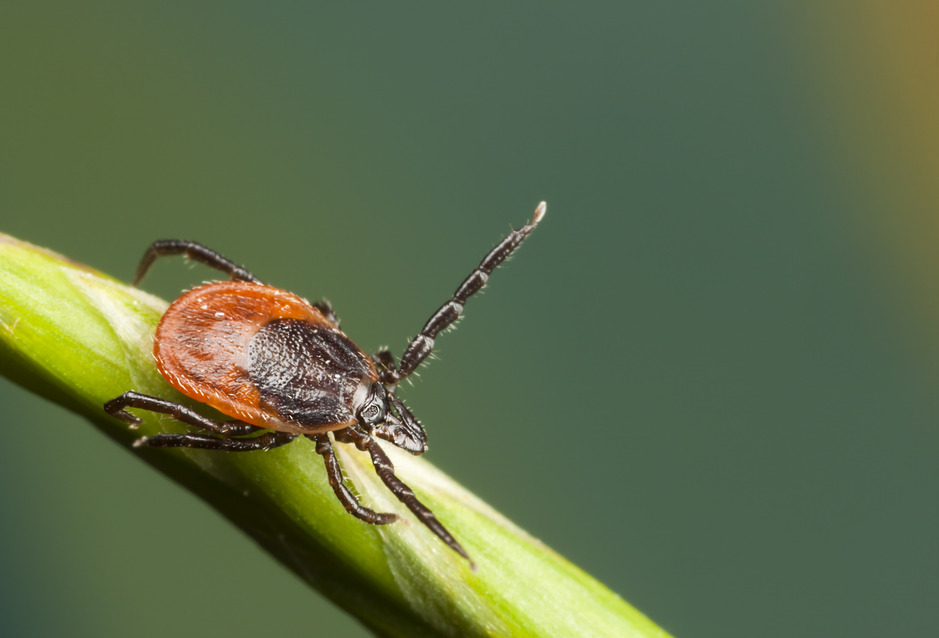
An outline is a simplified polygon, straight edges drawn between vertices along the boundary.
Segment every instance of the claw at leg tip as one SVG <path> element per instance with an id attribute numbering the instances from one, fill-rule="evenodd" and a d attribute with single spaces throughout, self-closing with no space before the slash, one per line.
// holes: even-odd
<path id="1" fill-rule="evenodd" d="M 536 224 L 542 219 L 546 212 L 546 207 L 547 205 L 545 201 L 542 201 L 536 208 L 534 213 L 533 222 Z"/>

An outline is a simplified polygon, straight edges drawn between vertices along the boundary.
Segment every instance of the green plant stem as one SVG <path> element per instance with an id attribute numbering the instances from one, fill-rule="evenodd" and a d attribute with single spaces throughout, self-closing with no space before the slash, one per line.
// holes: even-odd
<path id="1" fill-rule="evenodd" d="M 661 637 L 667 634 L 611 591 L 518 528 L 425 461 L 386 446 L 399 474 L 459 539 L 479 566 L 476 571 L 407 513 L 376 477 L 367 456 L 346 445 L 336 446 L 340 461 L 363 501 L 377 510 L 402 513 L 400 521 L 388 526 L 368 526 L 345 512 L 328 485 L 323 464 L 305 438 L 273 451 L 238 454 L 193 450 L 132 449 L 131 444 L 138 436 L 182 430 L 178 422 L 141 412 L 144 422 L 137 431 L 103 413 L 102 404 L 129 389 L 185 402 L 159 375 L 152 360 L 152 334 L 167 302 L 45 250 L 0 234 L 0 372 L 26 388 L 79 413 L 134 454 L 199 495 L 277 559 L 380 636 L 518 636 Z"/>

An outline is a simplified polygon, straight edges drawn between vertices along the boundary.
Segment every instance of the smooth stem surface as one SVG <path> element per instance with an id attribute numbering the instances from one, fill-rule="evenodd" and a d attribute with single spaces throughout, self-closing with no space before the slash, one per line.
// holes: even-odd
<path id="1" fill-rule="evenodd" d="M 131 449 L 131 442 L 140 436 L 184 429 L 174 421 L 138 411 L 145 421 L 137 431 L 103 413 L 102 404 L 129 389 L 176 400 L 184 399 L 168 386 L 154 367 L 151 351 L 153 331 L 167 303 L 65 258 L 0 234 L 0 372 L 17 383 L 80 414 L 133 453 L 203 498 L 304 580 L 382 636 L 516 636 L 661 637 L 667 634 L 611 591 L 518 528 L 425 461 L 385 445 L 399 475 L 454 533 L 478 565 L 477 572 L 416 521 L 378 480 L 367 455 L 347 445 L 335 445 L 341 462 L 364 503 L 378 510 L 400 513 L 401 521 L 382 527 L 367 525 L 346 513 L 329 487 L 322 461 L 304 438 L 271 452 L 231 453 L 191 450 Z"/>

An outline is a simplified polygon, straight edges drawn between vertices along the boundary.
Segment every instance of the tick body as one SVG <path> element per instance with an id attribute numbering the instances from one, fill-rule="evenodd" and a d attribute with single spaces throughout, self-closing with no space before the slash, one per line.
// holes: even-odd
<path id="1" fill-rule="evenodd" d="M 317 434 L 354 425 L 357 413 L 379 379 L 373 363 L 322 312 L 295 295 L 273 287 L 241 281 L 209 283 L 189 291 L 172 304 L 156 328 L 154 354 L 159 372 L 179 391 L 241 421 L 272 430 L 300 434 Z"/>
<path id="2" fill-rule="evenodd" d="M 398 364 L 387 349 L 369 357 L 340 330 L 335 315 L 327 302 L 312 304 L 294 294 L 264 284 L 246 270 L 198 243 L 175 240 L 156 241 L 143 256 L 135 282 L 139 282 L 157 256 L 182 254 L 225 272 L 230 280 L 205 284 L 186 292 L 167 309 L 156 330 L 153 349 L 158 369 L 170 384 L 186 396 L 209 405 L 233 420 L 210 420 L 182 404 L 130 391 L 104 404 L 105 412 L 135 426 L 141 420 L 125 410 L 132 407 L 167 414 L 195 429 L 185 434 L 160 434 L 139 439 L 134 446 L 198 448 L 231 451 L 269 450 L 303 435 L 313 441 L 326 466 L 329 483 L 347 512 L 370 524 L 388 524 L 397 519 L 395 514 L 376 512 L 362 505 L 347 487 L 332 442 L 350 443 L 368 454 L 382 483 L 428 528 L 457 553 L 469 560 L 467 552 L 395 474 L 392 463 L 376 440 L 383 439 L 416 455 L 426 451 L 426 435 L 421 425 L 395 393 L 399 383 L 410 375 L 432 351 L 436 336 L 459 317 L 468 298 L 484 286 L 490 273 L 513 252 L 544 216 L 545 204 L 541 203 L 530 222 L 503 239 L 432 316 L 406 348 Z"/>

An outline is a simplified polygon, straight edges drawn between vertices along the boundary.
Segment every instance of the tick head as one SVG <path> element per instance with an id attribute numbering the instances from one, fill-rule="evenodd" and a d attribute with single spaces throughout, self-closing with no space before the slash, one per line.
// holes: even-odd
<path id="1" fill-rule="evenodd" d="M 356 393 L 355 408 L 355 414 L 358 421 L 370 429 L 382 424 L 386 421 L 389 408 L 387 393 L 383 385 L 378 382 L 369 382 L 361 387 Z"/>

